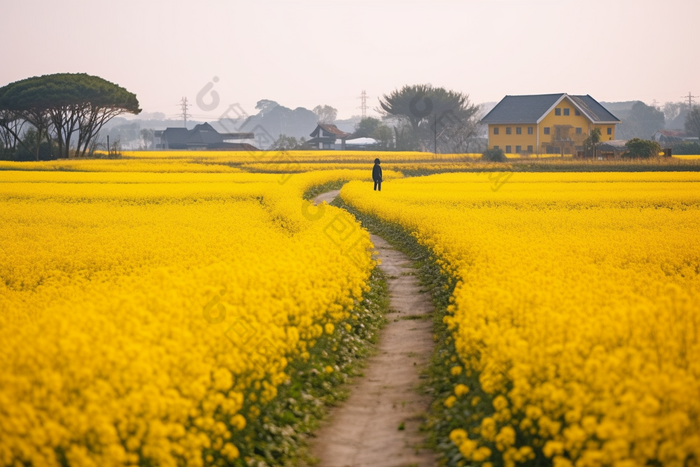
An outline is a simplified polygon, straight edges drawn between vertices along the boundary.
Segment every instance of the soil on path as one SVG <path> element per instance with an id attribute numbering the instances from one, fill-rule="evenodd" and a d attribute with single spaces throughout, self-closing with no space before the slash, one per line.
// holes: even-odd
<path id="1" fill-rule="evenodd" d="M 381 262 L 380 268 L 387 276 L 391 313 L 387 314 L 388 323 L 380 333 L 376 355 L 369 358 L 363 376 L 352 383 L 348 400 L 332 410 L 328 421 L 317 433 L 312 445 L 312 452 L 320 460 L 319 467 L 379 467 L 436 466 L 436 457 L 434 452 L 424 447 L 426 437 L 418 430 L 429 408 L 430 398 L 416 391 L 421 381 L 421 371 L 426 369 L 433 349 L 431 312 L 433 307 L 428 294 L 421 293 L 415 269 L 408 257 L 396 250 L 382 238 L 372 234 L 371 238 Z M 338 195 L 339 190 L 320 195 L 314 199 L 315 203 L 330 202 Z"/>

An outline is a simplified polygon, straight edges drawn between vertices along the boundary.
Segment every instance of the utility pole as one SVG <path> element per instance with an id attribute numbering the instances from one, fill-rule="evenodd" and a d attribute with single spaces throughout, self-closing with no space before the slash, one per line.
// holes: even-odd
<path id="1" fill-rule="evenodd" d="M 358 98 L 361 99 L 361 105 L 360 107 L 361 111 L 362 119 L 365 119 L 367 116 L 367 95 L 365 90 L 363 90 Z"/>
<path id="2" fill-rule="evenodd" d="M 693 96 L 690 91 L 687 96 L 681 96 L 685 99 L 686 97 L 688 100 L 688 111 L 692 110 L 693 98 L 699 97 L 697 96 Z"/>
<path id="3" fill-rule="evenodd" d="M 188 102 L 187 97 L 183 97 L 181 100 L 181 104 L 182 114 L 184 121 L 184 126 L 186 129 L 187 125 L 187 117 L 188 115 L 187 110 L 189 106 Z"/>

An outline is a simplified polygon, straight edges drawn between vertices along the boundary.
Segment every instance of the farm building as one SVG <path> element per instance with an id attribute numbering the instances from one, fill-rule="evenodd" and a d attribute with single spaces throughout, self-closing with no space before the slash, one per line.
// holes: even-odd
<path id="1" fill-rule="evenodd" d="M 589 95 L 569 95 L 565 93 L 555 94 L 506 96 L 480 121 L 488 126 L 488 148 L 501 148 L 505 153 L 573 154 L 582 149 L 582 143 L 596 127 L 601 130 L 601 141 L 610 141 L 615 139 L 615 125 L 622 122 Z"/>
<path id="2" fill-rule="evenodd" d="M 686 142 L 697 142 L 699 138 L 688 136 L 685 132 L 678 130 L 659 130 L 655 132 L 651 139 L 657 142 L 662 146 L 667 145 L 671 145 L 675 143 Z"/>
<path id="3" fill-rule="evenodd" d="M 165 130 L 155 132 L 155 139 L 154 143 L 156 149 L 180 149 L 203 150 L 258 150 L 249 143 L 254 140 L 254 133 L 220 133 L 207 123 L 196 125 L 193 129 L 189 130 L 185 128 L 168 128 Z"/>
<path id="4" fill-rule="evenodd" d="M 346 145 L 346 140 L 351 134 L 342 131 L 332 124 L 318 123 L 317 128 L 309 135 L 313 137 L 306 142 L 311 148 L 318 149 L 331 149 L 344 150 Z"/>

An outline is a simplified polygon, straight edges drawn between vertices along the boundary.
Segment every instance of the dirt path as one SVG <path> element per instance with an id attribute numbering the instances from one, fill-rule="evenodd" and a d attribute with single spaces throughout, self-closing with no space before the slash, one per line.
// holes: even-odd
<path id="1" fill-rule="evenodd" d="M 351 386 L 348 400 L 333 410 L 327 424 L 319 430 L 313 443 L 313 454 L 320 459 L 319 467 L 383 467 L 436 466 L 436 457 L 432 451 L 422 447 L 426 437 L 418 430 L 429 407 L 430 399 L 415 390 L 420 383 L 420 372 L 428 366 L 433 346 L 432 337 L 432 323 L 429 317 L 433 307 L 428 294 L 421 293 L 415 270 L 409 258 L 395 249 L 382 238 L 372 235 L 371 239 L 382 262 L 380 267 L 387 276 L 392 313 L 387 315 L 389 322 L 381 332 L 376 355 L 370 358 L 363 378 L 358 378 Z M 333 201 L 339 190 L 320 195 L 314 199 L 315 203 Z"/>
<path id="2" fill-rule="evenodd" d="M 321 203 L 325 201 L 326 202 L 330 204 L 339 194 L 341 190 L 333 190 L 319 195 L 313 199 L 314 205 L 316 205 Z"/>

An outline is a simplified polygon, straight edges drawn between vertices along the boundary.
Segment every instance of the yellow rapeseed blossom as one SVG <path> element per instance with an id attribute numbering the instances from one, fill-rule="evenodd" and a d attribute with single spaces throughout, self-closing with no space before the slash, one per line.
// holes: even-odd
<path id="1" fill-rule="evenodd" d="M 200 465 L 240 457 L 241 432 L 277 394 L 277 387 L 288 379 L 285 370 L 291 361 L 306 357 L 318 338 L 347 323 L 373 267 L 369 236 L 347 212 L 328 206 L 312 207 L 300 195 L 312 186 L 340 179 L 367 178 L 366 172 L 341 171 L 281 176 L 228 173 L 122 173 L 102 172 L 0 171 L 0 426 L 0 465 L 77 465 Z"/>
<path id="2" fill-rule="evenodd" d="M 489 400 L 494 412 L 481 413 L 480 425 L 464 418 L 463 428 L 477 426 L 475 445 L 454 442 L 467 460 L 481 446 L 493 448 L 494 461 L 508 465 L 530 459 L 533 453 L 521 449 L 527 447 L 551 457 L 555 465 L 597 466 L 618 465 L 685 465 L 700 457 L 700 234 L 700 174 L 693 172 L 528 173 L 505 172 L 486 174 L 445 174 L 392 181 L 378 197 L 365 182 L 351 182 L 342 189 L 341 198 L 361 211 L 401 225 L 435 254 L 444 272 L 457 280 L 445 323 L 453 336 L 463 374 L 451 373 L 456 381 L 469 381 L 475 401 Z M 496 443 L 506 450 L 496 453 Z"/>

